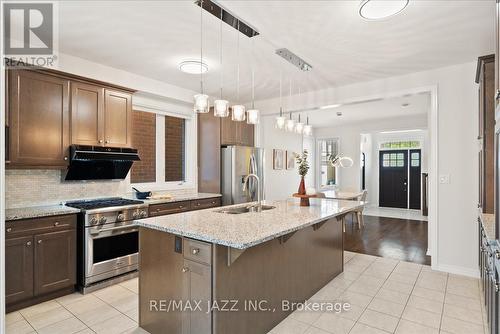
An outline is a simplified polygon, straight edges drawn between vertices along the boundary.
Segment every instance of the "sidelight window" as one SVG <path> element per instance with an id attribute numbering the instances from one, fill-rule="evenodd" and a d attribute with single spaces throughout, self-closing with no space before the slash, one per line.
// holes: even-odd
<path id="1" fill-rule="evenodd" d="M 325 188 L 332 187 L 337 185 L 338 179 L 338 172 L 337 168 L 332 166 L 328 160 L 328 155 L 337 155 L 339 152 L 338 139 L 322 139 L 318 141 L 318 158 L 319 174 L 319 182 L 320 188 Z"/>

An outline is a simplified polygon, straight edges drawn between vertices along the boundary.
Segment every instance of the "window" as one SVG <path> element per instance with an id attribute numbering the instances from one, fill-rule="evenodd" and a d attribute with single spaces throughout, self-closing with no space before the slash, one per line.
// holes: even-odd
<path id="1" fill-rule="evenodd" d="M 420 148 L 420 142 L 418 141 L 398 141 L 396 142 L 389 142 L 381 143 L 380 146 L 381 149 L 403 149 Z"/>
<path id="2" fill-rule="evenodd" d="M 337 169 L 330 164 L 328 160 L 329 155 L 338 155 L 338 139 L 325 139 L 323 140 L 318 140 L 319 174 L 319 184 L 320 188 L 329 187 L 333 186 L 337 184 Z"/>
<path id="3" fill-rule="evenodd" d="M 132 184 L 144 183 L 148 183 L 151 189 L 165 189 L 169 187 L 165 183 L 170 182 L 184 183 L 186 180 L 186 120 L 182 118 L 141 111 L 133 111 L 132 121 L 133 125 L 132 143 L 134 147 L 138 149 L 141 161 L 135 162 L 131 170 L 130 179 Z"/>
<path id="4" fill-rule="evenodd" d="M 403 153 L 384 153 L 383 156 L 383 167 L 404 167 L 405 163 L 405 154 Z"/>
<path id="5" fill-rule="evenodd" d="M 420 153 L 418 152 L 412 152 L 411 155 L 411 161 L 410 163 L 411 167 L 420 167 Z"/>

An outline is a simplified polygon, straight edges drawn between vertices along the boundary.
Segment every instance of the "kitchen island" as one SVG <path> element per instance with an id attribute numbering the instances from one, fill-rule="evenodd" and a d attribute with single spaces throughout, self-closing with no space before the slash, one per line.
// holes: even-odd
<path id="1" fill-rule="evenodd" d="M 235 214 L 243 210 L 249 204 L 189 212 L 140 220 L 136 222 L 140 227 L 139 294 L 139 326 L 151 333 L 188 334 L 223 334 L 244 333 L 253 334 L 266 333 L 290 314 L 291 310 L 282 306 L 305 301 L 335 277 L 343 271 L 343 238 L 342 217 L 363 205 L 363 202 L 313 199 L 310 207 L 300 207 L 298 200 L 291 200 L 267 202 L 264 211 Z"/>

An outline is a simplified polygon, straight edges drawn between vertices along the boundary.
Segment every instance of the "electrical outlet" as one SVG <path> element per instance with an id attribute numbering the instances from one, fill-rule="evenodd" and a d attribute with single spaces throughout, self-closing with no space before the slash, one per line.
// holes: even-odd
<path id="1" fill-rule="evenodd" d="M 450 182 L 450 175 L 448 174 L 443 174 L 439 176 L 439 183 L 442 184 L 449 184 Z"/>

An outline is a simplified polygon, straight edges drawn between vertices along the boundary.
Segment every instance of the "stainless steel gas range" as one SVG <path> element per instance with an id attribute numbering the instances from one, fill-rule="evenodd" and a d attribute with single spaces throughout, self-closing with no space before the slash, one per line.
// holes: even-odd
<path id="1" fill-rule="evenodd" d="M 83 211 L 79 214 L 78 221 L 78 284 L 81 291 L 85 293 L 128 279 L 137 275 L 138 263 L 138 227 L 133 224 L 134 220 L 148 217 L 148 206 L 141 201 L 119 198 L 104 198 L 94 200 L 67 202 L 66 206 L 74 207 Z"/>

